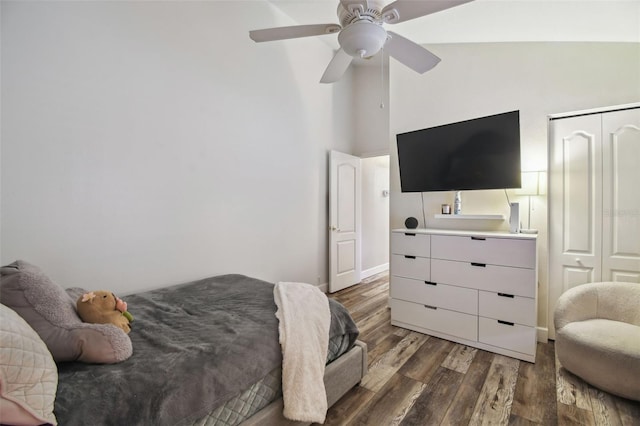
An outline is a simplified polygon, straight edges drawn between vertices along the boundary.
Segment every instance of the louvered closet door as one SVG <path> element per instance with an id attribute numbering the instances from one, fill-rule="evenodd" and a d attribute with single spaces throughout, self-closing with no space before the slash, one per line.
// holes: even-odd
<path id="1" fill-rule="evenodd" d="M 549 337 L 554 339 L 553 315 L 557 300 L 563 292 L 577 285 L 599 280 L 601 276 L 602 174 L 601 145 L 601 116 L 597 114 L 552 120 L 550 124 L 549 171 L 549 224 Z"/>
<path id="2" fill-rule="evenodd" d="M 603 196 L 602 281 L 624 281 L 640 283 L 640 109 L 636 109 L 602 114 L 603 140 L 602 158 L 603 162 Z"/>

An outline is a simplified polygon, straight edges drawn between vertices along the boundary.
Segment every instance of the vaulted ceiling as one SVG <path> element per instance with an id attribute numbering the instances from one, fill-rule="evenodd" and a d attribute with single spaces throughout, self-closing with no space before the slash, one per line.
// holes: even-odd
<path id="1" fill-rule="evenodd" d="M 394 25 L 392 30 L 421 44 L 442 43 L 528 41 L 585 41 L 640 42 L 640 0 L 477 0 L 431 15 Z M 300 24 L 329 23 L 339 23 L 336 14 L 338 0 L 268 0 Z M 338 47 L 336 35 L 326 35 L 321 38 L 337 50 Z M 383 0 L 383 5 L 392 2 Z"/>

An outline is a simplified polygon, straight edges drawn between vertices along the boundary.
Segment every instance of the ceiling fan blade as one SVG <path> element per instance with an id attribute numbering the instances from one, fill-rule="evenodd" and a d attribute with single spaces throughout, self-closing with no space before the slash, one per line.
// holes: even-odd
<path id="1" fill-rule="evenodd" d="M 307 25 L 280 27 L 250 31 L 250 38 L 256 42 L 262 42 L 287 39 L 304 37 L 321 35 L 335 33 L 341 31 L 341 26 L 336 24 L 315 24 L 311 25 Z"/>
<path id="2" fill-rule="evenodd" d="M 320 81 L 322 83 L 332 83 L 338 81 L 342 76 L 345 72 L 351 63 L 353 59 L 350 55 L 345 52 L 341 47 L 335 55 L 327 67 Z"/>
<path id="3" fill-rule="evenodd" d="M 383 8 L 382 13 L 382 17 L 383 21 L 390 24 L 394 24 L 417 18 L 423 16 L 431 14 L 469 2 L 474 0 L 435 0 L 437 1 L 425 0 L 420 1 L 412 0 L 396 0 Z"/>
<path id="4" fill-rule="evenodd" d="M 413 70 L 421 74 L 433 68 L 440 62 L 440 58 L 418 44 L 393 32 L 387 31 L 389 37 L 384 47 L 384 49 L 389 55 Z"/>
<path id="5" fill-rule="evenodd" d="M 354 13 L 356 9 L 361 12 L 365 12 L 368 8 L 368 4 L 367 0 L 340 0 L 340 2 L 345 9 L 349 12 Z"/>

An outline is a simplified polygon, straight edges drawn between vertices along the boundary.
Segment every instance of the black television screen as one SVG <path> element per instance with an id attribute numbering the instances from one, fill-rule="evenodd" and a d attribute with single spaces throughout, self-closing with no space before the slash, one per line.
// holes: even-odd
<path id="1" fill-rule="evenodd" d="M 396 135 L 402 192 L 451 191 L 489 189 L 521 188 L 520 136 L 519 110 L 400 134 Z"/>

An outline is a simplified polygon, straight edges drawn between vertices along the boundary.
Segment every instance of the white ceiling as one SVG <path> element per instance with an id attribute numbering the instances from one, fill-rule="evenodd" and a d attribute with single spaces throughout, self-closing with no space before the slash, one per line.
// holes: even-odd
<path id="1" fill-rule="evenodd" d="M 421 44 L 444 43 L 525 41 L 609 41 L 640 42 L 640 0 L 477 0 L 435 14 L 386 27 Z M 338 0 L 268 0 L 300 24 L 329 23 L 339 23 L 336 14 Z M 337 35 L 326 35 L 321 38 L 334 48 L 338 48 Z"/>

